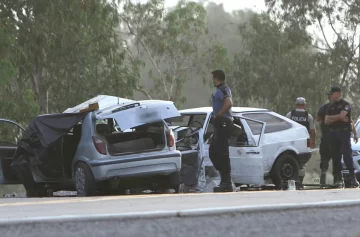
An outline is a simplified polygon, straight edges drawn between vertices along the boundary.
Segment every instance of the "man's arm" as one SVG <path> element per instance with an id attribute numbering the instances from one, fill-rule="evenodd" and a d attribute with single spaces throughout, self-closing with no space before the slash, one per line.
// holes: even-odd
<path id="1" fill-rule="evenodd" d="M 354 137 L 353 139 L 356 144 L 358 141 L 358 136 L 357 132 L 355 128 L 354 122 L 352 119 L 351 123 L 352 127 L 352 130 Z"/>
<path id="2" fill-rule="evenodd" d="M 309 114 L 308 116 L 309 126 L 310 132 L 310 136 L 311 142 L 310 146 L 313 150 L 315 148 L 316 138 L 316 131 L 313 117 Z"/>
<path id="3" fill-rule="evenodd" d="M 316 121 L 320 123 L 324 123 L 323 118 L 325 115 L 324 106 L 321 106 L 318 111 L 318 113 L 317 111 Z"/>
<path id="4" fill-rule="evenodd" d="M 223 106 L 217 115 L 217 118 L 219 115 L 219 117 L 223 116 L 226 112 L 228 112 L 233 105 L 233 103 L 231 97 L 231 92 L 229 88 L 227 87 L 222 87 L 224 88 L 220 88 L 221 93 L 219 95 L 222 100 L 224 100 L 224 104 Z"/>
<path id="5" fill-rule="evenodd" d="M 226 97 L 224 100 L 224 104 L 222 108 L 221 109 L 218 114 L 219 116 L 223 116 L 226 112 L 230 110 L 230 109 L 233 105 L 233 103 L 231 97 Z"/>
<path id="6" fill-rule="evenodd" d="M 342 117 L 341 112 L 340 114 L 334 115 L 326 115 L 325 118 L 325 124 L 327 124 L 328 125 L 333 123 L 337 121 L 340 121 Z"/>
<path id="7" fill-rule="evenodd" d="M 331 115 L 327 115 L 325 118 L 325 123 L 327 124 L 331 124 L 337 121 L 341 121 L 346 122 L 348 121 L 347 115 L 350 110 L 350 105 L 346 104 L 343 108 L 343 109 L 340 113 L 340 114 L 329 116 Z"/>

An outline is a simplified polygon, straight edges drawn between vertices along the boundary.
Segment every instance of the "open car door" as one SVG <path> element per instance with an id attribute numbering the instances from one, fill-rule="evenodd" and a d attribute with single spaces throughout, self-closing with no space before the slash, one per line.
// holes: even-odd
<path id="1" fill-rule="evenodd" d="M 13 121 L 5 119 L 0 119 L 0 184 L 21 184 L 11 166 L 12 161 L 16 150 L 18 141 L 20 140 L 25 130 L 22 126 Z"/>
<path id="2" fill-rule="evenodd" d="M 240 116 L 234 116 L 234 126 L 229 141 L 229 153 L 231 165 L 233 182 L 237 184 L 249 184 L 264 185 L 264 155 L 262 152 L 262 142 L 266 123 L 261 121 L 251 119 Z M 211 160 L 209 158 L 209 146 L 211 142 L 211 137 L 204 143 L 206 160 L 205 166 L 212 166 Z M 212 129 L 212 122 L 210 119 L 207 129 Z M 249 124 L 251 124 L 251 129 L 249 125 Z"/>
<path id="3" fill-rule="evenodd" d="M 240 121 L 241 131 L 239 133 L 233 132 L 233 135 L 230 139 L 230 158 L 232 170 L 232 177 L 234 182 L 240 184 L 247 184 L 264 185 L 264 155 L 262 151 L 262 146 L 263 136 L 266 124 L 265 122 L 260 121 L 247 118 L 240 116 L 235 116 L 234 119 Z"/>

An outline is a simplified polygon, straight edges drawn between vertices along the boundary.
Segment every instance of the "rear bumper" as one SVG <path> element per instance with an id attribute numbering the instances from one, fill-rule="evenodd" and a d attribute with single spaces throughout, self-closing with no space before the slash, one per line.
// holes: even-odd
<path id="1" fill-rule="evenodd" d="M 163 175 L 167 175 L 171 174 L 175 172 L 179 172 L 181 168 L 181 153 L 177 151 L 174 151 L 163 154 L 161 154 L 150 156 L 141 156 L 135 158 L 125 159 L 115 159 L 99 160 L 89 161 L 89 165 L 93 173 L 95 180 L 106 180 L 118 177 L 120 178 L 123 177 L 139 177 L 144 176 Z"/>

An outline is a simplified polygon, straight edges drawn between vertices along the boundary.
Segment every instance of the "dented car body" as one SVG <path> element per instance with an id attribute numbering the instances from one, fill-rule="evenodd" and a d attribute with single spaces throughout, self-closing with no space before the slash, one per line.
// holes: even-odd
<path id="1" fill-rule="evenodd" d="M 98 96 L 77 106 L 66 110 L 60 114 L 41 115 L 34 119 L 25 130 L 24 135 L 11 154 L 7 154 L 5 158 L 0 156 L 2 160 L 12 160 L 11 165 L 18 180 L 13 182 L 23 183 L 29 196 L 46 196 L 49 191 L 66 190 L 76 190 L 79 196 L 91 196 L 106 193 L 113 189 L 121 193 L 130 188 L 137 187 L 147 189 L 174 189 L 178 192 L 180 183 L 181 153 L 177 150 L 172 131 L 164 120 L 180 115 L 173 103 L 169 101 L 136 101 L 110 96 Z M 94 111 L 83 109 L 94 103 L 98 105 Z M 1 167 L 8 172 L 10 168 L 7 161 L 7 167 Z"/>

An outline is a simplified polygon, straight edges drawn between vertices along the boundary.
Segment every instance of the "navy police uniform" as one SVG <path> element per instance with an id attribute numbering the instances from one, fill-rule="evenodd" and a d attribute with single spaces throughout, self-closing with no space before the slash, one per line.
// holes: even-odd
<path id="1" fill-rule="evenodd" d="M 320 126 L 322 137 L 321 135 L 320 150 L 320 154 L 321 158 L 320 165 L 321 173 L 320 180 L 320 184 L 325 184 L 326 182 L 326 173 L 329 167 L 329 162 L 331 159 L 331 154 L 329 142 L 329 126 L 325 124 L 325 117 L 327 113 L 328 109 L 331 104 L 331 102 L 325 104 L 320 107 L 317 113 L 317 116 L 321 118 L 322 122 L 321 121 Z"/>
<path id="2" fill-rule="evenodd" d="M 221 181 L 220 186 L 227 187 L 232 186 L 231 173 L 231 169 L 229 153 L 229 139 L 233 125 L 233 120 L 231 114 L 231 109 L 228 111 L 221 117 L 216 118 L 216 116 L 220 111 L 224 104 L 224 100 L 228 97 L 232 97 L 230 88 L 228 87 L 226 83 L 221 83 L 216 89 L 212 96 L 213 117 L 214 133 L 210 144 L 209 151 L 209 157 L 215 168 L 219 171 L 221 177 Z"/>
<path id="3" fill-rule="evenodd" d="M 329 134 L 329 143 L 331 151 L 333 158 L 333 165 L 334 183 L 337 187 L 342 188 L 344 187 L 344 182 L 341 170 L 342 170 L 341 159 L 343 154 L 343 159 L 346 166 L 352 178 L 352 185 L 358 186 L 358 183 L 354 174 L 353 158 L 352 155 L 351 141 L 350 141 L 352 129 L 351 124 L 351 107 L 349 103 L 342 99 L 338 101 L 331 104 L 327 112 L 327 115 L 335 115 L 339 114 L 344 110 L 348 112 L 347 114 L 348 122 L 341 121 L 337 121 L 329 125 L 330 129 Z"/>

